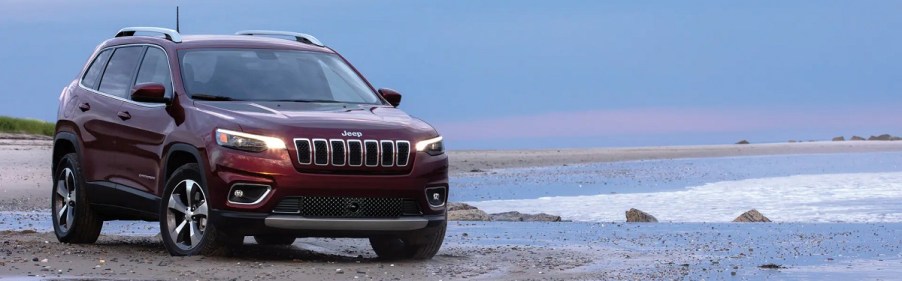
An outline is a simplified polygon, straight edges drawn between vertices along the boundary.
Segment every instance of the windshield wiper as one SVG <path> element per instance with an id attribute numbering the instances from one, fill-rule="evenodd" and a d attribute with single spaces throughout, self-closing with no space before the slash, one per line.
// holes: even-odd
<path id="1" fill-rule="evenodd" d="M 278 99 L 276 100 L 268 100 L 266 101 L 287 102 L 293 102 L 312 103 L 345 103 L 345 102 L 333 100 L 329 100 L 311 99 Z"/>
<path id="2" fill-rule="evenodd" d="M 225 96 L 213 95 L 212 95 L 200 93 L 191 95 L 192 100 L 193 99 L 199 100 L 214 101 L 240 101 L 240 99 L 236 99 L 229 97 Z"/>

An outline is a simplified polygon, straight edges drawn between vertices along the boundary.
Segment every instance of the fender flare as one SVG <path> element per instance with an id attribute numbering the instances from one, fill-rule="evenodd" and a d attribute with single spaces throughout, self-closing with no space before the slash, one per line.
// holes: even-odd
<path id="1" fill-rule="evenodd" d="M 201 179 L 205 185 L 207 182 L 207 176 L 206 159 L 195 146 L 185 143 L 174 143 L 168 148 L 162 161 L 163 165 L 160 171 L 161 175 L 159 177 L 157 195 L 161 197 L 165 189 L 165 185 L 168 179 L 166 174 L 170 167 L 170 163 L 169 162 L 173 153 L 178 152 L 183 152 L 191 154 L 195 158 L 200 170 Z"/>
<path id="2" fill-rule="evenodd" d="M 53 141 L 53 145 L 51 159 L 52 163 L 51 164 L 51 177 L 56 170 L 56 166 L 55 155 L 57 144 L 62 140 L 70 142 L 74 148 L 79 160 L 80 159 L 84 159 L 82 152 L 82 145 L 78 137 L 75 133 L 66 131 L 59 131 L 55 136 Z"/>

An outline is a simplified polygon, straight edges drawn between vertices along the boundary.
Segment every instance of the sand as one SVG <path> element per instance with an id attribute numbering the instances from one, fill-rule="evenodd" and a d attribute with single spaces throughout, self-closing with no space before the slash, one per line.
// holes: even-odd
<path id="1" fill-rule="evenodd" d="M 250 241 L 227 257 L 170 257 L 153 234 L 104 233 L 96 245 L 71 245 L 58 243 L 45 226 L 33 228 L 43 232 L 15 230 L 0 231 L 0 277 L 70 278 L 75 277 L 149 279 L 202 279 L 351 280 L 520 280 L 675 279 L 776 278 L 794 277 L 819 279 L 832 276 L 885 278 L 897 274 L 902 266 L 902 242 L 892 238 L 902 234 L 902 224 L 775 224 L 759 225 L 737 224 L 683 224 L 663 223 L 654 225 L 587 223 L 483 223 L 451 222 L 444 247 L 433 260 L 398 262 L 377 260 L 364 239 L 300 239 L 291 247 L 269 247 L 255 245 Z M 902 142 L 849 141 L 802 143 L 701 146 L 504 151 L 450 151 L 452 177 L 478 171 L 507 168 L 634 160 L 757 155 L 902 151 Z M 0 139 L 0 213 L 14 220 L 21 214 L 40 218 L 49 207 L 51 146 L 46 140 L 18 140 Z M 777 263 L 777 269 L 758 268 L 766 263 Z M 145 223 L 146 231 L 155 231 L 154 225 Z M 817 272 L 831 272 L 835 275 L 823 275 Z"/>

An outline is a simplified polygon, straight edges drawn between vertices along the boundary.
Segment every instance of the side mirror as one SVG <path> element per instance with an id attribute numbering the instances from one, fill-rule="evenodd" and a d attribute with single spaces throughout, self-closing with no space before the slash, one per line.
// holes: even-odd
<path id="1" fill-rule="evenodd" d="M 165 88 L 162 84 L 158 83 L 142 83 L 136 85 L 133 89 L 131 96 L 131 100 L 139 102 L 156 103 L 167 103 L 171 100 L 165 96 Z"/>
<path id="2" fill-rule="evenodd" d="M 392 106 L 397 107 L 399 106 L 402 97 L 401 94 L 394 90 L 386 88 L 383 88 L 378 90 L 379 94 L 389 102 Z"/>

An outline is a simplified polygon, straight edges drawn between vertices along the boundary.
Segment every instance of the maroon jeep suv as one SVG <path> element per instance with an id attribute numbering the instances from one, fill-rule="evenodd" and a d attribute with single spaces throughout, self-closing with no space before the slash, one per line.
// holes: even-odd
<path id="1" fill-rule="evenodd" d="M 375 90 L 343 57 L 311 35 L 291 32 L 255 30 L 229 35 L 184 36 L 171 29 L 147 27 L 124 28 L 97 48 L 76 79 L 61 91 L 53 153 L 52 218 L 56 236 L 63 243 L 94 243 L 107 219 L 159 221 L 163 245 L 173 255 L 209 254 L 223 247 L 242 245 L 245 236 L 252 236 L 258 244 L 289 245 L 298 237 L 337 237 L 368 238 L 376 254 L 383 259 L 427 259 L 433 257 L 443 242 L 446 226 L 446 202 L 448 194 L 448 162 L 440 135 L 430 125 L 399 110 L 400 94 L 390 89 Z"/>

